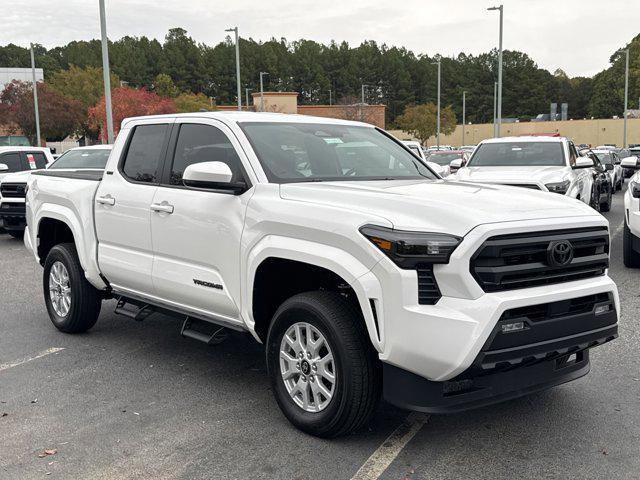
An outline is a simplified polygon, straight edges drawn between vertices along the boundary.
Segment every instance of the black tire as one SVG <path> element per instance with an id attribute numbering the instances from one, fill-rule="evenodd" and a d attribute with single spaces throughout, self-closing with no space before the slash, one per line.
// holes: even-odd
<path id="1" fill-rule="evenodd" d="M 80 264 L 75 246 L 71 242 L 57 245 L 50 250 L 45 262 L 43 276 L 43 288 L 46 307 L 52 322 L 57 329 L 66 333 L 77 333 L 86 332 L 95 325 L 100 312 L 102 300 L 101 293 L 86 280 L 83 269 Z M 57 262 L 61 262 L 68 273 L 71 298 L 68 314 L 61 316 L 55 311 L 49 290 L 49 281 L 51 268 Z"/>
<path id="2" fill-rule="evenodd" d="M 623 234 L 623 262 L 626 268 L 640 268 L 640 253 L 633 249 L 633 240 L 634 236 L 631 232 L 625 220 Z"/>
<path id="3" fill-rule="evenodd" d="M 322 291 L 315 291 L 295 295 L 284 302 L 275 313 L 268 332 L 266 353 L 271 385 L 277 401 L 283 413 L 292 424 L 301 430 L 312 435 L 325 438 L 337 437 L 357 430 L 367 423 L 373 415 L 379 402 L 382 384 L 381 368 L 376 352 L 372 346 L 359 308 L 352 302 L 337 293 Z M 322 334 L 330 345 L 333 356 L 336 381 L 332 398 L 325 408 L 318 412 L 308 412 L 296 404 L 288 393 L 280 371 L 280 348 L 282 339 L 288 328 L 301 321 L 311 324 Z"/>
<path id="4" fill-rule="evenodd" d="M 611 208 L 612 202 L 612 192 L 610 191 L 607 198 L 607 201 L 604 202 L 600 204 L 600 211 L 603 212 L 609 212 Z"/>
<path id="5" fill-rule="evenodd" d="M 21 240 L 24 236 L 24 230 L 7 230 L 7 233 L 15 239 Z"/>

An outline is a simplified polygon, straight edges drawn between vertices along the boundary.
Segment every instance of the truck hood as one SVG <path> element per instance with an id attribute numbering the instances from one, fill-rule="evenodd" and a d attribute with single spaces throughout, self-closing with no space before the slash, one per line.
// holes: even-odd
<path id="1" fill-rule="evenodd" d="M 516 183 L 531 183 L 544 184 L 564 181 L 569 172 L 569 167 L 563 166 L 522 166 L 504 167 L 494 166 L 474 167 L 472 166 L 459 169 L 456 175 L 458 180 L 475 182 Z"/>
<path id="2" fill-rule="evenodd" d="M 4 182 L 13 183 L 26 183 L 31 173 L 39 170 L 27 170 L 25 171 L 15 172 L 7 174 L 0 179 L 0 181 Z"/>
<path id="3" fill-rule="evenodd" d="M 578 216 L 600 216 L 595 211 L 582 202 L 560 195 L 522 188 L 452 181 L 395 180 L 383 181 L 296 183 L 280 185 L 281 199 L 334 206 L 338 208 L 358 211 L 372 218 L 385 218 L 397 229 L 415 230 L 447 233 L 462 236 L 480 224 L 526 220 Z M 310 207 L 308 215 L 314 215 Z"/>

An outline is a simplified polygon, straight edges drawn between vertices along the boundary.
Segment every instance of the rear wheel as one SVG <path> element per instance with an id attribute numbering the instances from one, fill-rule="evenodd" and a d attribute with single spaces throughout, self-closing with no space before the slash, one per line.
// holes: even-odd
<path id="1" fill-rule="evenodd" d="M 609 212 L 611 208 L 612 202 L 612 190 L 614 188 L 612 185 L 612 188 L 608 193 L 607 198 L 605 202 L 600 203 L 600 211 L 603 212 Z"/>
<path id="2" fill-rule="evenodd" d="M 376 353 L 372 346 L 359 309 L 351 302 L 339 294 L 321 291 L 298 294 L 285 301 L 275 314 L 267 338 L 267 362 L 272 388 L 281 409 L 290 422 L 300 429 L 310 434 L 327 438 L 344 435 L 360 428 L 372 417 L 380 397 L 382 379 Z"/>
<path id="3" fill-rule="evenodd" d="M 46 307 L 52 322 L 57 329 L 66 333 L 78 333 L 88 331 L 96 322 L 100 313 L 102 298 L 100 292 L 86 280 L 74 244 L 66 243 L 54 246 L 47 256 L 44 267 L 43 286 Z"/>
<path id="4" fill-rule="evenodd" d="M 633 249 L 633 241 L 635 236 L 632 234 L 625 220 L 623 234 L 623 260 L 625 267 L 630 268 L 640 268 L 640 253 Z"/>

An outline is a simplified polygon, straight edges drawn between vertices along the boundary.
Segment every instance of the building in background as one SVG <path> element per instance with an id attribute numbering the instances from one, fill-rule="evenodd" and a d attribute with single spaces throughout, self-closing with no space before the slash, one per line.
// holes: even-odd
<path id="1" fill-rule="evenodd" d="M 4 90 L 5 86 L 15 80 L 26 82 L 32 82 L 32 68 L 16 68 L 0 67 L 0 92 Z M 40 82 L 44 80 L 43 69 L 41 68 L 35 68 L 36 77 L 36 81 Z"/>
<path id="2" fill-rule="evenodd" d="M 359 121 L 372 124 L 381 128 L 385 128 L 385 105 L 374 105 L 357 103 L 353 104 L 319 105 L 299 105 L 297 101 L 299 94 L 295 92 L 264 92 L 262 96 L 259 92 L 252 93 L 253 105 L 249 106 L 248 111 L 262 111 L 280 113 L 308 115 L 312 116 Z M 224 111 L 236 110 L 237 106 L 217 106 L 217 110 Z M 244 105 L 243 110 L 248 108 Z"/>

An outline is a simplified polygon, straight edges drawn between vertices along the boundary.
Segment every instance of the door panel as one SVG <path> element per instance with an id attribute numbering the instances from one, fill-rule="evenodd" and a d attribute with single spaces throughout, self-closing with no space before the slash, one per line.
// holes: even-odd
<path id="1" fill-rule="evenodd" d="M 178 131 L 176 144 L 166 164 L 163 182 L 158 188 L 153 201 L 154 205 L 165 206 L 164 211 L 151 212 L 151 225 L 154 251 L 153 280 L 156 295 L 163 299 L 230 319 L 239 320 L 240 300 L 240 243 L 246 207 L 251 191 L 238 195 L 183 187 L 181 179 L 183 171 L 189 164 L 208 161 L 223 161 L 229 165 L 234 175 L 234 181 L 246 179 L 246 174 L 238 155 L 239 147 L 235 138 L 222 124 L 213 120 L 200 119 L 196 122 L 186 120 L 177 122 L 174 129 Z"/>
<path id="2" fill-rule="evenodd" d="M 98 239 L 98 263 L 101 271 L 112 284 L 147 294 L 153 294 L 153 287 L 151 276 L 153 261 L 150 220 L 151 213 L 150 208 L 157 189 L 170 126 L 166 124 L 153 124 L 136 126 L 130 135 L 129 146 L 125 148 L 124 159 L 117 170 L 104 175 L 96 194 L 95 203 L 95 220 Z"/>

